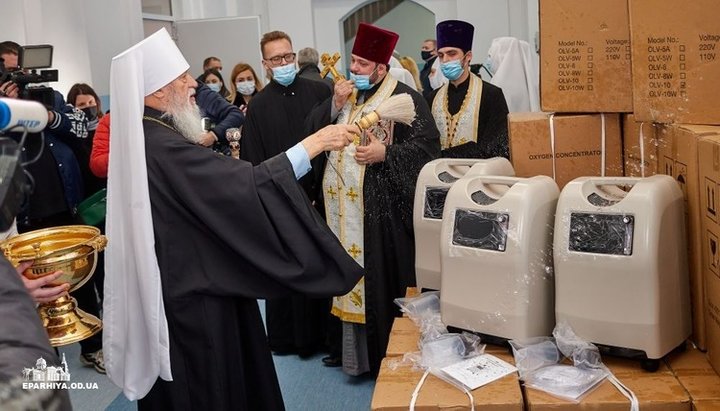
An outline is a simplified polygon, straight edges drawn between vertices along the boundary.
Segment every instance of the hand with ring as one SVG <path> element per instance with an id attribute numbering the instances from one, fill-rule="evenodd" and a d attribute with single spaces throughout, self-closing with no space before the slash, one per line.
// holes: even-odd
<path id="1" fill-rule="evenodd" d="M 0 97 L 18 98 L 19 94 L 19 89 L 17 85 L 10 81 L 0 84 Z"/>

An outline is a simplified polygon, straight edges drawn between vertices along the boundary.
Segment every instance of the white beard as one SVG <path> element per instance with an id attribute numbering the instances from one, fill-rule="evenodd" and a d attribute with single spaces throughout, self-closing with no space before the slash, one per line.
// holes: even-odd
<path id="1" fill-rule="evenodd" d="M 171 118 L 174 126 L 186 139 L 195 144 L 199 144 L 201 135 L 206 131 L 202 129 L 201 121 L 201 117 L 199 108 L 195 103 L 190 101 L 188 96 L 178 96 L 172 93 L 170 102 L 166 111 L 162 116 Z"/>

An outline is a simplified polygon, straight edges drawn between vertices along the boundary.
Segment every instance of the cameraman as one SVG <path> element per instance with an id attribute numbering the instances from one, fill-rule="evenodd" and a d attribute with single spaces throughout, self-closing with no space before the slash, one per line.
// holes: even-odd
<path id="1" fill-rule="evenodd" d="M 84 190 L 81 169 L 71 147 L 80 143 L 87 132 L 87 120 L 83 112 L 74 110 L 72 106 L 66 105 L 61 93 L 51 89 L 45 89 L 46 94 L 52 93 L 47 100 L 53 100 L 52 107 L 48 107 L 48 124 L 44 131 L 44 140 L 38 135 L 29 135 L 23 148 L 23 161 L 37 160 L 24 167 L 32 177 L 33 188 L 26 205 L 18 217 L 18 229 L 20 233 L 57 226 L 83 224 L 77 213 L 77 206 L 84 197 Z M 94 367 L 100 374 L 105 372 L 102 354 L 102 337 L 100 333 L 81 341 L 81 363 Z M 99 316 L 99 305 L 93 287 L 83 287 L 73 293 L 81 309 L 95 316 Z M 18 56 L 21 49 L 17 43 L 7 41 L 0 43 L 0 56 L 4 61 L 4 71 L 14 72 L 18 70 Z M 9 84 L 7 80 L 0 87 L 10 98 L 31 94 L 22 92 L 24 86 Z M 18 133 L 11 133 L 10 137 L 18 140 L 22 136 Z"/>
<path id="2" fill-rule="evenodd" d="M 23 161 L 31 160 L 40 155 L 37 161 L 27 165 L 26 169 L 32 175 L 34 188 L 26 208 L 18 217 L 18 229 L 20 233 L 37 229 L 69 224 L 77 224 L 76 207 L 83 196 L 82 178 L 79 166 L 70 146 L 78 137 L 77 130 L 86 130 L 85 119 L 75 116 L 71 107 L 65 105 L 62 95 L 52 89 L 54 100 L 53 107 L 48 109 L 48 124 L 44 131 L 44 140 L 36 136 L 29 136 L 23 148 Z M 5 71 L 12 72 L 19 70 L 18 63 L 18 54 L 21 48 L 17 43 L 7 41 L 0 43 L 0 56 L 4 61 Z M 22 90 L 11 81 L 6 81 L 0 85 L 0 91 L 10 98 L 17 98 Z M 19 133 L 10 136 L 19 140 Z"/>

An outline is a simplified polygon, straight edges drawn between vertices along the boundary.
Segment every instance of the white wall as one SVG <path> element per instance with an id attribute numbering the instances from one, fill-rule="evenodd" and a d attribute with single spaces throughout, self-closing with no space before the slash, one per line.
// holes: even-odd
<path id="1" fill-rule="evenodd" d="M 59 69 L 59 81 L 49 85 L 65 95 L 74 83 L 83 82 L 91 84 L 99 95 L 106 95 L 109 91 L 110 62 L 112 57 L 142 39 L 142 26 L 140 0 L 106 1 L 80 0 L 25 0 L 21 2 L 3 2 L 3 16 L 7 16 L 0 27 L 0 39 L 17 41 L 20 45 L 33 44 L 50 44 L 54 45 L 53 68 Z"/>
<path id="2" fill-rule="evenodd" d="M 312 47 L 315 43 L 313 28 L 309 22 L 313 21 L 312 12 L 312 0 L 267 0 L 269 25 L 267 31 L 280 30 L 285 32 L 291 37 L 294 50 L 296 51 L 306 47 Z"/>
<path id="3" fill-rule="evenodd" d="M 528 33 L 530 40 L 529 39 L 530 44 L 534 46 L 536 50 L 539 50 L 539 0 L 528 0 Z"/>
<path id="4" fill-rule="evenodd" d="M 55 66 L 60 72 L 60 81 L 52 86 L 65 93 L 74 82 L 89 82 L 101 96 L 109 92 L 109 70 L 112 57 L 143 38 L 141 0 L 5 0 L 2 6 L 3 22 L 0 26 L 0 39 L 16 41 L 21 44 L 42 43 L 46 42 L 55 45 Z M 279 29 L 291 35 L 296 50 L 313 45 L 320 52 L 343 52 L 341 19 L 367 0 L 171 0 L 178 20 L 240 16 L 260 16 L 261 32 Z M 415 0 L 435 14 L 435 23 L 449 19 L 463 19 L 475 25 L 476 31 L 473 52 L 475 62 L 483 62 L 492 38 L 509 35 L 533 42 L 538 27 L 537 16 L 537 0 Z M 417 50 L 423 39 L 417 39 Z"/>
<path id="5" fill-rule="evenodd" d="M 493 38 L 503 36 L 513 36 L 528 41 L 532 41 L 529 25 L 530 20 L 528 6 L 534 0 L 417 0 L 416 2 L 435 14 L 435 24 L 441 21 L 451 19 L 460 19 L 469 22 L 475 26 L 475 33 L 473 47 L 474 63 L 480 63 L 484 61 Z M 344 46 L 342 42 L 342 28 L 341 19 L 359 6 L 367 2 L 367 0 L 312 0 L 313 16 L 313 23 L 316 41 L 315 45 L 319 52 L 344 52 Z M 417 39 L 416 54 L 419 50 L 423 39 Z"/>
<path id="6" fill-rule="evenodd" d="M 89 52 L 93 87 L 100 96 L 108 95 L 110 90 L 110 67 L 112 58 L 144 38 L 140 0 L 105 1 L 83 0 L 88 35 L 87 40 L 87 45 Z"/>
<path id="7" fill-rule="evenodd" d="M 378 26 L 402 33 L 395 48 L 401 56 L 409 56 L 416 61 L 420 61 L 420 47 L 424 39 L 435 37 L 435 18 L 426 8 L 416 3 L 410 2 L 404 2 L 374 23 Z"/>

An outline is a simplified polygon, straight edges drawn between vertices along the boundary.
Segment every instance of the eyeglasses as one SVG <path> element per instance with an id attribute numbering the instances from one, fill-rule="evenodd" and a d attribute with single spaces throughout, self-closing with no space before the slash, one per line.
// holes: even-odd
<path id="1" fill-rule="evenodd" d="M 296 53 L 290 53 L 280 56 L 276 56 L 266 59 L 266 60 L 271 62 L 274 66 L 280 64 L 283 60 L 287 63 L 292 63 L 294 62 L 296 57 Z"/>

